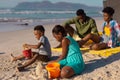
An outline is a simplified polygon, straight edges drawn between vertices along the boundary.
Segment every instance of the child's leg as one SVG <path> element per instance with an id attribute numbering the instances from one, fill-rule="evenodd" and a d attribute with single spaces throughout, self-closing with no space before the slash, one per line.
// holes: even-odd
<path id="1" fill-rule="evenodd" d="M 18 56 L 14 57 L 12 53 L 11 55 L 12 59 L 12 61 L 15 61 L 25 58 L 23 54 L 22 54 Z"/>
<path id="2" fill-rule="evenodd" d="M 42 55 L 40 53 L 37 59 L 37 60 L 45 62 L 48 62 L 50 60 L 48 56 L 46 55 Z"/>
<path id="3" fill-rule="evenodd" d="M 19 67 L 17 67 L 18 71 L 20 71 L 26 67 L 30 65 L 35 62 L 39 54 L 35 52 L 33 52 L 33 57 L 27 62 L 26 63 Z"/>
<path id="4" fill-rule="evenodd" d="M 108 47 L 106 43 L 97 43 L 99 44 L 95 44 L 92 46 L 91 47 L 92 50 L 99 50 L 108 48 Z"/>
<path id="5" fill-rule="evenodd" d="M 63 78 L 69 78 L 75 74 L 74 70 L 70 67 L 68 66 L 64 66 L 66 67 L 63 67 L 61 71 L 61 75 L 59 75 Z"/>
<path id="6" fill-rule="evenodd" d="M 17 71 L 20 71 L 24 69 L 26 67 L 30 65 L 36 61 L 36 60 L 45 61 L 43 62 L 48 62 L 49 60 L 48 56 L 44 55 L 39 55 L 39 53 L 33 52 L 32 51 L 33 56 L 30 60 L 21 66 L 16 68 L 19 70 Z"/>

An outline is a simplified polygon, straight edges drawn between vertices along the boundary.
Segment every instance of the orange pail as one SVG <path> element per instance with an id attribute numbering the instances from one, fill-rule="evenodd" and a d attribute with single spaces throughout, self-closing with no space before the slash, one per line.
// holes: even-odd
<path id="1" fill-rule="evenodd" d="M 53 78 L 58 78 L 60 75 L 60 64 L 57 62 L 53 62 L 51 63 L 50 63 L 45 66 L 49 74 L 49 77 L 55 79 Z"/>

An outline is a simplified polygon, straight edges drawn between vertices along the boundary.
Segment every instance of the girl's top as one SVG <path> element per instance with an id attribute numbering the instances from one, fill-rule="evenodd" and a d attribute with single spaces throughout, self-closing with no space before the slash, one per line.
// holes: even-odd
<path id="1" fill-rule="evenodd" d="M 105 42 L 109 45 L 107 46 L 112 48 L 113 47 L 119 46 L 120 42 L 119 40 L 120 36 L 120 27 L 118 23 L 114 20 L 111 20 L 109 23 L 109 24 L 106 22 L 104 22 L 103 27 L 103 35 L 107 37 L 107 42 Z M 110 26 L 107 26 L 108 25 Z"/>
<path id="2" fill-rule="evenodd" d="M 68 39 L 69 39 L 70 43 L 68 47 L 68 50 L 66 58 L 64 58 L 64 59 L 59 61 L 60 65 L 61 63 L 61 68 L 65 66 L 69 66 L 74 70 L 76 74 L 79 74 L 83 71 L 84 67 L 84 62 L 82 57 L 82 53 L 81 52 L 78 44 L 72 37 L 68 36 L 65 37 Z"/>

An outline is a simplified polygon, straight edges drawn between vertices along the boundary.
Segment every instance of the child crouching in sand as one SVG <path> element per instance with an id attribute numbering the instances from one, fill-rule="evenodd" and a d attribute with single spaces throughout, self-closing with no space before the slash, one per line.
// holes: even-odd
<path id="1" fill-rule="evenodd" d="M 29 61 L 22 65 L 18 67 L 17 66 L 18 71 L 24 70 L 23 69 L 36 61 L 37 59 L 45 62 L 49 61 L 49 60 L 51 56 L 51 49 L 50 44 L 47 37 L 44 35 L 45 30 L 43 26 L 41 25 L 39 25 L 35 27 L 34 30 L 34 34 L 37 40 L 38 40 L 38 44 L 34 45 L 28 44 L 24 44 L 24 47 L 29 49 L 33 49 L 31 48 L 35 49 L 39 49 L 39 51 L 37 52 L 32 52 L 33 56 L 32 55 L 30 59 L 29 60 Z M 25 55 L 21 54 L 20 56 L 15 57 L 12 55 L 11 55 L 13 59 L 13 61 L 19 60 L 20 59 L 25 58 Z"/>
<path id="2" fill-rule="evenodd" d="M 52 31 L 53 35 L 56 39 L 58 41 L 62 43 L 62 53 L 57 60 L 54 61 L 57 62 L 60 64 L 61 70 L 60 76 L 63 78 L 68 78 L 74 75 L 75 74 L 79 74 L 83 71 L 84 67 L 84 62 L 83 60 L 81 51 L 80 51 L 78 43 L 70 36 L 67 36 L 65 29 L 60 25 L 56 25 L 53 29 Z M 50 64 L 52 62 L 51 60 Z"/>

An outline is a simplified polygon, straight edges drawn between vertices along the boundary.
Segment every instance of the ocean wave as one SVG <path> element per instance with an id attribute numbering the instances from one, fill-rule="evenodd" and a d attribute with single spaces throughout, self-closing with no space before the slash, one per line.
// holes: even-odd
<path id="1" fill-rule="evenodd" d="M 34 11 L 30 10 L 22 11 L 17 11 L 10 9 L 0 9 L 0 18 L 3 18 L 1 19 L 0 20 L 1 21 L 10 21 L 8 20 L 12 21 L 16 21 L 16 17 L 18 19 L 41 19 L 39 20 L 44 19 L 56 19 L 67 18 L 71 18 L 75 16 L 75 12 L 77 11 L 39 11 L 41 10 L 36 11 L 32 10 Z M 91 17 L 100 17 L 102 14 L 101 15 L 100 11 L 86 11 L 86 14 Z"/>
<path id="2" fill-rule="evenodd" d="M 9 9 L 0 9 L 0 14 L 11 14 L 13 12 Z"/>
<path id="3" fill-rule="evenodd" d="M 40 13 L 49 14 L 72 14 L 76 12 L 74 11 L 15 11 L 8 9 L 6 10 L 0 10 L 0 14 L 42 14 Z"/>
<path id="4" fill-rule="evenodd" d="M 14 15 L 14 14 L 19 16 L 19 14 L 22 15 L 26 15 L 33 14 L 31 15 L 38 14 L 75 14 L 76 11 L 16 11 L 8 9 L 4 10 L 0 10 L 0 15 L 4 15 L 7 14 Z M 89 14 L 92 15 L 96 14 L 100 15 L 103 14 L 99 11 L 89 11 L 85 12 L 89 15 Z"/>
<path id="5" fill-rule="evenodd" d="M 34 21 L 37 22 L 42 22 L 40 21 L 45 22 L 51 22 L 49 21 L 53 22 L 60 21 L 67 20 L 67 18 L 57 19 L 28 19 L 16 18 L 8 18 L 4 17 L 6 18 L 0 18 L 0 22 L 24 22 L 33 23 Z"/>

